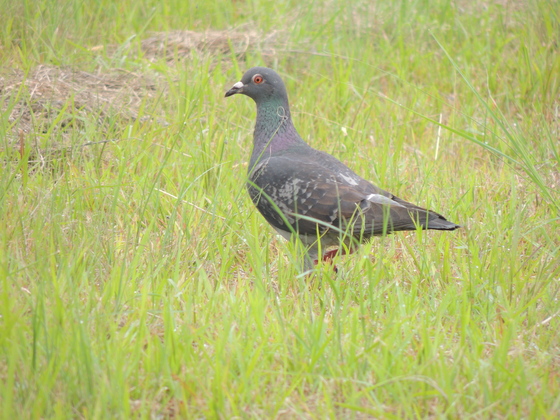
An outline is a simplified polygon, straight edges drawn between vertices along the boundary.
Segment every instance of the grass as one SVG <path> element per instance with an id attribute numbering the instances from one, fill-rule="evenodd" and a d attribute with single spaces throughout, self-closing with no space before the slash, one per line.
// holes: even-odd
<path id="1" fill-rule="evenodd" d="M 560 26 L 557 1 L 502 2 L 418 1 L 403 2 L 331 1 L 324 4 L 268 1 L 236 2 L 130 1 L 0 2 L 0 14 L 5 17 L 0 33 L 0 162 L 0 414 L 4 419 L 21 418 L 557 418 L 560 414 L 560 267 L 559 202 Z M 465 227 L 455 232 L 412 232 L 374 240 L 356 254 L 338 259 L 339 275 L 322 266 L 311 279 L 299 276 L 297 248 L 277 238 L 251 204 L 244 187 L 255 109 L 246 97 L 223 98 L 225 91 L 255 64 L 277 68 L 288 85 L 296 127 L 313 146 L 334 154 L 366 178 L 401 197 L 435 209 Z M 213 33 L 216 40 L 185 48 L 160 34 L 180 30 Z"/>

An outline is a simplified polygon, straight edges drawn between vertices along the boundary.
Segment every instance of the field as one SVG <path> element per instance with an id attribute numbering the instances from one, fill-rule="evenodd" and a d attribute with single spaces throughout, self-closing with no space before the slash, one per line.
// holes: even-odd
<path id="1" fill-rule="evenodd" d="M 220 418 L 557 419 L 560 413 L 560 7 L 559 1 L 411 1 L 329 0 L 323 3 L 295 1 L 156 1 L 0 0 L 0 355 L 0 417 L 6 419 Z M 248 68 L 259 65 L 275 68 L 287 83 L 295 126 L 311 145 L 335 155 L 361 175 L 402 198 L 436 210 L 463 227 L 455 232 L 413 231 L 375 239 L 350 256 L 337 257 L 338 275 L 326 264 L 307 277 L 300 272 L 298 246 L 277 237 L 252 204 L 244 188 L 255 117 L 255 103 L 241 95 L 225 99 L 224 94 Z"/>

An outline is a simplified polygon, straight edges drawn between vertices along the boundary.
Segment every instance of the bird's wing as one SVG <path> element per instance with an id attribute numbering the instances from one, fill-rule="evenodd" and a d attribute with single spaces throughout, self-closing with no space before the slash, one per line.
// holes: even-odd
<path id="1" fill-rule="evenodd" d="M 364 193 L 366 200 L 359 203 L 362 217 L 353 224 L 354 235 L 364 237 L 405 230 L 415 230 L 418 226 L 426 229 L 447 230 L 454 230 L 461 226 L 448 221 L 441 215 L 406 201 L 376 186 L 360 177 L 344 164 L 334 157 L 322 151 L 311 149 L 312 159 L 323 167 L 335 172 L 339 180 L 344 180 L 356 190 Z"/>
<path id="2" fill-rule="evenodd" d="M 362 234 L 366 237 L 394 230 L 403 230 L 403 226 L 415 226 L 405 206 L 393 200 L 391 194 L 379 189 L 356 175 L 351 170 L 343 171 L 327 168 L 311 160 L 292 156 L 273 156 L 262 161 L 250 175 L 249 192 L 258 209 L 275 228 L 286 231 L 291 230 L 289 226 L 301 234 L 316 234 L 334 226 L 353 236 Z"/>

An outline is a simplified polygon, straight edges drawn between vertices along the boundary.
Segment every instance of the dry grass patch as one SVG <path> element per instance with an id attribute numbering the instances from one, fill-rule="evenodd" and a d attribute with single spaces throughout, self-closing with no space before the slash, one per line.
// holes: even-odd
<path id="1" fill-rule="evenodd" d="M 141 46 L 146 58 L 152 61 L 158 60 L 163 58 L 171 63 L 188 57 L 192 54 L 210 54 L 218 56 L 223 55 L 227 57 L 227 61 L 231 62 L 229 54 L 233 54 L 239 59 L 243 59 L 248 51 L 257 51 L 264 56 L 274 56 L 278 48 L 285 48 L 287 41 L 286 34 L 281 31 L 273 31 L 265 35 L 253 30 L 243 30 L 239 28 L 235 30 L 212 30 L 201 32 L 179 30 L 175 31 L 154 33 L 151 37 L 141 42 Z"/>
<path id="2" fill-rule="evenodd" d="M 86 118 L 97 120 L 100 128 L 107 124 L 109 118 L 118 118 L 126 120 L 135 120 L 138 116 L 138 111 L 143 101 L 147 98 L 155 99 L 159 95 L 163 85 L 156 77 L 116 69 L 108 73 L 99 72 L 93 73 L 46 65 L 40 65 L 27 74 L 18 69 L 10 69 L 0 76 L 0 91 L 2 95 L 1 107 L 3 113 L 7 113 L 8 131 L 7 136 L 9 145 L 17 142 L 22 132 L 25 136 L 37 133 L 61 134 L 58 138 L 67 139 L 70 132 L 69 127 L 81 127 Z M 70 142 L 63 142 L 61 146 L 68 146 Z"/>
<path id="3" fill-rule="evenodd" d="M 168 90 L 169 80 L 153 72 L 133 72 L 118 68 L 90 72 L 50 65 L 39 65 L 27 73 L 20 69 L 5 69 L 0 74 L 0 110 L 7 118 L 6 140 L 3 144 L 15 147 L 23 156 L 23 147 L 32 147 L 35 156 L 77 145 L 71 139 L 72 133 L 85 130 L 85 121 L 93 121 L 99 132 L 107 133 L 111 125 L 118 121 L 128 124 L 138 120 L 140 110 L 146 101 L 153 103 Z M 253 30 L 245 31 L 214 31 L 205 32 L 185 31 L 159 32 L 140 43 L 145 58 L 152 62 L 164 59 L 168 65 L 190 58 L 192 54 L 209 55 L 217 58 L 225 56 L 231 64 L 230 52 L 242 60 L 248 50 L 257 51 L 269 56 L 275 55 L 275 49 L 282 46 L 285 39 L 278 30 L 264 36 Z M 145 115 L 145 109 L 140 119 L 151 119 L 152 115 Z M 86 137 L 79 143 L 80 147 L 88 143 Z M 42 143 L 39 138 L 42 133 L 46 140 Z M 92 52 L 102 47 L 92 47 Z M 167 124 L 161 118 L 158 123 Z"/>

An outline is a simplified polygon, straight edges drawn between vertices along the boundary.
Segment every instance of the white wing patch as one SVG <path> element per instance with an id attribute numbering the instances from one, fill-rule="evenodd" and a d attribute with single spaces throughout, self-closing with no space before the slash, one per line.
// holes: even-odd
<path id="1" fill-rule="evenodd" d="M 349 184 L 355 186 L 359 185 L 358 184 L 358 183 L 353 177 L 347 176 L 343 174 L 340 174 L 340 177 Z"/>
<path id="2" fill-rule="evenodd" d="M 387 197 L 379 194 L 371 194 L 366 197 L 366 200 L 370 201 L 374 203 L 403 207 L 402 205 Z"/>

